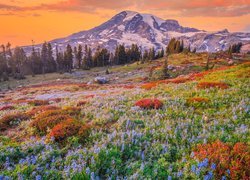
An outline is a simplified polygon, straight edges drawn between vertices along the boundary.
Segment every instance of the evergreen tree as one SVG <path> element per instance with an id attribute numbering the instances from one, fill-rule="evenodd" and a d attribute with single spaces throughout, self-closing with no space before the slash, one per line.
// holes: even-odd
<path id="1" fill-rule="evenodd" d="M 55 60 L 53 56 L 53 52 L 52 47 L 50 43 L 48 43 L 47 46 L 47 52 L 48 50 L 47 54 L 48 52 L 47 58 L 48 56 L 48 63 L 47 72 L 52 73 L 50 72 L 55 72 L 56 70 L 56 64 Z"/>
<path id="2" fill-rule="evenodd" d="M 155 50 L 153 46 L 152 49 L 151 47 L 149 51 L 148 58 L 150 60 L 154 60 L 155 58 Z"/>
<path id="3" fill-rule="evenodd" d="M 6 72 L 7 68 L 7 59 L 6 55 L 5 46 L 3 45 L 1 45 L 0 58 L 0 82 L 1 80 L 1 79 L 6 80 L 8 80 L 7 75 L 7 70 Z"/>
<path id="4" fill-rule="evenodd" d="M 142 62 L 144 63 L 145 62 L 149 60 L 149 54 L 148 50 L 145 50 L 143 54 Z"/>
<path id="5" fill-rule="evenodd" d="M 41 53 L 42 67 L 42 72 L 43 74 L 47 72 L 48 70 L 48 51 L 47 42 L 45 42 L 44 44 L 43 42 Z"/>
<path id="6" fill-rule="evenodd" d="M 160 58 L 164 57 L 164 49 L 163 48 L 161 49 Z"/>
<path id="7" fill-rule="evenodd" d="M 102 48 L 98 47 L 96 52 L 95 53 L 93 58 L 94 66 L 99 66 L 97 67 L 105 66 L 109 65 L 110 54 L 109 52 L 106 48 Z"/>
<path id="8" fill-rule="evenodd" d="M 182 39 L 180 46 L 180 52 L 183 52 L 184 50 L 184 43 Z"/>
<path id="9" fill-rule="evenodd" d="M 18 79 L 23 79 L 24 77 L 23 69 L 22 69 L 27 59 L 26 55 L 23 49 L 19 47 L 16 47 L 14 50 L 13 56 L 13 60 L 16 65 L 16 70 L 15 75 L 14 77 Z"/>
<path id="10" fill-rule="evenodd" d="M 83 53 L 82 50 L 82 46 L 80 45 L 79 44 L 76 55 L 76 59 L 78 63 L 78 68 L 81 68 L 82 62 Z"/>
<path id="11" fill-rule="evenodd" d="M 60 52 L 59 51 L 57 46 L 56 49 L 56 57 L 57 67 L 57 71 L 61 72 L 66 71 L 64 60 L 64 54 Z"/>
<path id="12" fill-rule="evenodd" d="M 35 74 L 40 74 L 42 73 L 42 69 L 41 66 L 42 68 L 42 63 L 41 58 L 38 52 L 36 52 L 34 46 L 32 49 L 31 57 L 30 55 L 29 59 L 31 63 L 32 73 Z"/>
<path id="13" fill-rule="evenodd" d="M 181 51 L 181 45 L 180 41 L 177 40 L 175 44 L 175 53 L 180 53 Z"/>
<path id="14" fill-rule="evenodd" d="M 125 64 L 127 63 L 127 59 L 126 54 L 125 47 L 124 45 L 120 45 L 116 48 L 115 55 L 115 59 L 118 65 Z"/>
<path id="15" fill-rule="evenodd" d="M 168 72 L 168 55 L 167 53 L 164 61 L 164 64 L 162 70 L 162 79 L 165 79 L 170 77 L 169 73 Z"/>
<path id="16" fill-rule="evenodd" d="M 64 53 L 64 65 L 67 72 L 71 72 L 73 68 L 73 51 L 70 45 L 68 44 L 66 48 L 66 51 Z"/>

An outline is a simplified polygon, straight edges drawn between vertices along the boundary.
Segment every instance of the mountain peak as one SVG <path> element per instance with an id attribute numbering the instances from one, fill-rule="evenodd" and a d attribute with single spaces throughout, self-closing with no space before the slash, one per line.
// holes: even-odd
<path id="1" fill-rule="evenodd" d="M 231 44 L 238 42 L 250 43 L 250 33 L 245 33 L 235 34 L 229 33 L 226 29 L 219 32 L 211 32 L 201 31 L 195 28 L 181 26 L 177 20 L 171 19 L 165 20 L 151 14 L 141 13 L 127 10 L 119 13 L 112 17 L 111 19 L 96 27 L 86 31 L 82 31 L 71 35 L 65 38 L 62 38 L 51 41 L 53 47 L 57 46 L 61 49 L 65 49 L 67 45 L 77 46 L 80 44 L 86 44 L 90 46 L 94 49 L 99 46 L 105 47 L 112 51 L 115 49 L 118 44 L 124 44 L 129 47 L 133 44 L 137 44 L 143 50 L 153 47 L 157 50 L 165 47 L 172 38 L 182 39 L 185 45 L 191 45 L 191 48 L 197 48 L 197 52 L 207 51 L 214 52 L 218 50 L 226 50 L 229 46 Z M 30 51 L 32 50 L 32 46 L 30 46 Z"/>
<path id="2" fill-rule="evenodd" d="M 176 20 L 171 19 L 168 19 L 164 21 L 169 24 L 178 25 L 179 27 L 179 22 Z"/>

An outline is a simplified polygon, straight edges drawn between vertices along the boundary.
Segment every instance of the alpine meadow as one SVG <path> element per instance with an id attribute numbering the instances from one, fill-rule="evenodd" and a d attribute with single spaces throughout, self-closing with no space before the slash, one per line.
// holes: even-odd
<path id="1" fill-rule="evenodd" d="M 0 180 L 142 180 L 146 179 L 159 180 L 250 180 L 250 0 L 156 0 L 94 1 L 78 0 L 18 0 L 8 1 L 0 0 L 0 97 Z"/>

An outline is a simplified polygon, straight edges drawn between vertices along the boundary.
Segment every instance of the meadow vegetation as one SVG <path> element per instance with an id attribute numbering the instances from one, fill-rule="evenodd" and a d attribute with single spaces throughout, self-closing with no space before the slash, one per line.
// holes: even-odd
<path id="1" fill-rule="evenodd" d="M 21 87 L 2 93 L 0 100 L 0 179 L 113 179 L 213 179 L 250 179 L 250 157 L 250 103 L 249 99 L 250 85 L 250 59 L 236 60 L 234 65 L 228 65 L 227 60 L 218 58 L 214 61 L 215 67 L 205 72 L 207 54 L 195 54 L 187 55 L 183 53 L 169 56 L 169 64 L 175 67 L 169 70 L 170 79 L 160 79 L 164 58 L 138 65 L 136 63 L 123 66 L 115 66 L 111 68 L 108 77 L 114 79 L 108 84 L 100 85 L 88 84 L 71 74 L 67 75 L 67 81 L 57 81 L 54 74 L 47 74 L 43 76 L 48 79 L 52 75 L 55 80 L 44 83 L 42 79 L 32 83 L 28 82 Z M 89 70 L 88 81 L 97 70 Z M 104 68 L 98 73 L 105 73 Z M 153 72 L 149 73 L 153 67 Z"/>

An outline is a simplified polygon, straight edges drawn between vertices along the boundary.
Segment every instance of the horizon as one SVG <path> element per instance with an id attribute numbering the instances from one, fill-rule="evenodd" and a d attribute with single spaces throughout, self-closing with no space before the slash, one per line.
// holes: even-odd
<path id="1" fill-rule="evenodd" d="M 13 46 L 26 46 L 31 45 L 33 40 L 35 44 L 39 44 L 45 41 L 50 41 L 54 39 L 65 37 L 77 32 L 91 29 L 107 21 L 120 12 L 125 11 L 123 10 L 133 11 L 144 14 L 151 14 L 165 20 L 168 19 L 173 19 L 178 21 L 182 26 L 195 28 L 207 31 L 219 31 L 227 28 L 231 32 L 250 32 L 250 25 L 247 20 L 250 19 L 250 2 L 242 0 L 237 2 L 221 0 L 203 1 L 199 0 L 185 1 L 174 1 L 170 0 L 166 1 L 158 0 L 153 3 L 149 1 L 145 0 L 142 2 L 137 1 L 133 2 L 129 0 L 122 2 L 116 2 L 112 0 L 103 2 L 96 0 L 92 2 L 88 2 L 84 0 L 58 0 L 48 1 L 37 0 L 34 2 L 30 2 L 27 0 L 13 0 L 9 2 L 1 2 L 3 0 L 0 0 L 0 19 L 4 24 L 0 30 L 0 43 L 5 44 L 9 41 Z"/>

